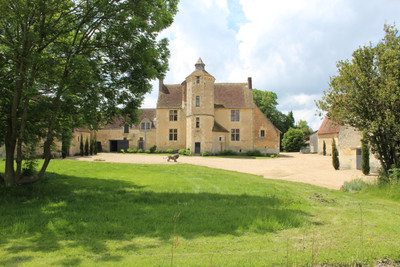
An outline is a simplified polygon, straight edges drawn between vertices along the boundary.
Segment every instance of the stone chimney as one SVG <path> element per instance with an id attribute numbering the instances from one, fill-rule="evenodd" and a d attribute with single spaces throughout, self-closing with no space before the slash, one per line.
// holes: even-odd
<path id="1" fill-rule="evenodd" d="M 162 91 L 163 89 L 163 78 L 159 78 L 159 91 Z"/>
<path id="2" fill-rule="evenodd" d="M 252 89 L 252 78 L 250 77 L 248 77 L 248 88 L 251 89 Z"/>

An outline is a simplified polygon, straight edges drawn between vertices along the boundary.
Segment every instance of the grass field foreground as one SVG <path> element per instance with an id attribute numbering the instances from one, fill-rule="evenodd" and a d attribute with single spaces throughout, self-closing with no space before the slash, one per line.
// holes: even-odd
<path id="1" fill-rule="evenodd" d="M 96 162 L 80 162 L 68 160 L 53 160 L 44 181 L 25 187 L 0 188 L 0 265 L 105 266 L 299 266 L 308 266 L 325 263 L 338 265 L 373 264 L 385 257 L 400 262 L 400 203 L 397 192 L 382 195 L 375 191 L 353 194 L 316 187 L 310 185 L 265 179 L 258 176 L 183 164 L 169 165 L 142 165 Z M 4 162 L 0 162 L 0 168 L 4 170 Z"/>

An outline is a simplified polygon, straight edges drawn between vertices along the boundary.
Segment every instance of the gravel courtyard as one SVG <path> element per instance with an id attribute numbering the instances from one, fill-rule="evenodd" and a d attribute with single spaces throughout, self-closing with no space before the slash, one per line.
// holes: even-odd
<path id="1" fill-rule="evenodd" d="M 360 170 L 341 170 L 335 171 L 332 165 L 330 156 L 325 156 L 313 154 L 289 153 L 281 153 L 279 158 L 248 159 L 190 156 L 180 156 L 177 163 L 172 161 L 167 162 L 165 155 L 133 154 L 107 153 L 99 153 L 98 155 L 87 157 L 72 157 L 71 159 L 86 161 L 98 161 L 128 163 L 151 164 L 192 164 L 253 174 L 260 175 L 266 178 L 278 179 L 311 184 L 332 189 L 340 189 L 344 182 L 357 178 L 361 178 L 365 180 L 373 180 L 377 177 L 373 175 L 364 176 Z"/>

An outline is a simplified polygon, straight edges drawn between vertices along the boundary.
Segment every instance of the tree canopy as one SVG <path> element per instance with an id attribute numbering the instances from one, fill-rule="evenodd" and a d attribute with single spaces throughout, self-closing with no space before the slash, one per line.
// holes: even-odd
<path id="1" fill-rule="evenodd" d="M 282 146 L 285 152 L 299 152 L 302 146 L 304 146 L 304 134 L 302 130 L 298 129 L 290 128 L 283 136 L 282 142 Z"/>
<path id="2" fill-rule="evenodd" d="M 135 119 L 136 111 L 143 99 L 144 94 L 151 90 L 150 80 L 164 75 L 168 67 L 168 58 L 167 39 L 157 40 L 158 33 L 170 25 L 177 10 L 177 0 L 97 0 L 93 1 L 69 0 L 17 0 L 0 2 L 0 96 L 0 145 L 5 142 L 6 152 L 5 183 L 10 184 L 20 184 L 33 182 L 41 179 L 51 158 L 51 147 L 55 139 L 61 140 L 63 134 L 70 132 L 77 126 L 86 126 L 95 129 L 102 123 L 117 115 L 124 116 L 128 122 Z M 21 167 L 23 159 L 23 148 L 30 143 L 43 139 L 44 163 L 39 173 L 30 177 L 21 177 Z M 16 169 L 14 165 L 14 155 L 16 155 Z"/>
<path id="3" fill-rule="evenodd" d="M 373 151 L 380 161 L 383 169 L 386 173 L 394 166 L 399 168 L 400 134 L 400 38 L 397 28 L 390 25 L 384 25 L 385 35 L 383 39 L 375 45 L 364 46 L 354 51 L 351 60 L 339 61 L 337 65 L 338 75 L 331 77 L 328 91 L 324 91 L 324 96 L 317 104 L 320 110 L 327 112 L 327 116 L 340 124 L 352 126 L 362 132 L 369 142 Z"/>
<path id="4" fill-rule="evenodd" d="M 291 111 L 286 115 L 279 111 L 276 106 L 278 105 L 276 93 L 269 91 L 264 91 L 253 89 L 253 97 L 255 103 L 258 107 L 265 115 L 283 134 L 288 131 L 290 127 L 294 127 L 294 123 L 295 121 L 293 115 Z"/>

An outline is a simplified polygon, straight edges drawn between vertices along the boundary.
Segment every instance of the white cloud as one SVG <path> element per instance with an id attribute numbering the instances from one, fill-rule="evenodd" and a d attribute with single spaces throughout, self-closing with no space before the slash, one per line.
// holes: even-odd
<path id="1" fill-rule="evenodd" d="M 284 111 L 293 110 L 296 120 L 305 119 L 313 124 L 320 123 L 319 119 L 314 116 L 317 110 L 312 100 L 320 98 L 322 91 L 328 88 L 329 76 L 336 74 L 336 61 L 350 58 L 353 51 L 362 45 L 366 45 L 371 41 L 377 43 L 383 36 L 383 24 L 394 23 L 400 11 L 400 1 L 394 0 L 336 0 L 332 1 L 310 0 L 283 0 L 279 1 L 265 0 L 181 0 L 178 13 L 172 26 L 161 34 L 170 39 L 170 70 L 165 78 L 165 83 L 181 83 L 194 69 L 194 64 L 200 56 L 206 64 L 206 70 L 216 78 L 216 82 L 245 82 L 250 75 L 253 79 L 253 87 L 262 90 L 275 91 L 278 96 L 279 110 Z M 153 100 L 146 100 L 146 104 L 155 103 L 159 83 L 150 96 Z"/>

